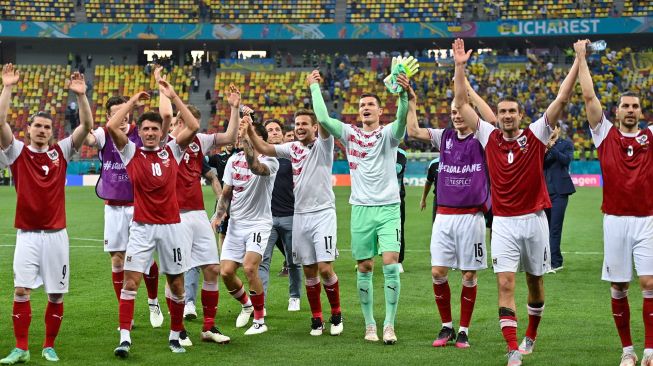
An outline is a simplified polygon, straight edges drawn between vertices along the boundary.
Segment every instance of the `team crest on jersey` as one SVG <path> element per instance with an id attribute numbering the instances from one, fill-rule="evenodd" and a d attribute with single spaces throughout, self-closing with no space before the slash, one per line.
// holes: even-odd
<path id="1" fill-rule="evenodd" d="M 448 150 L 452 149 L 453 145 L 453 141 L 450 137 L 448 140 L 447 138 L 445 145 L 445 149 Z"/>
<path id="2" fill-rule="evenodd" d="M 196 143 L 194 142 L 190 144 L 189 147 L 192 153 L 198 153 L 200 149 L 199 145 Z"/>
<path id="3" fill-rule="evenodd" d="M 59 156 L 58 151 L 53 149 L 47 152 L 48 157 L 53 161 L 54 161 L 58 160 Z"/>
<path id="4" fill-rule="evenodd" d="M 164 160 L 169 159 L 169 154 L 167 150 L 162 150 L 157 153 L 157 155 L 158 157 Z"/>
<path id="5" fill-rule="evenodd" d="M 522 136 L 517 139 L 517 142 L 521 150 L 524 151 L 527 149 L 528 145 L 527 140 L 527 136 Z"/>
<path id="6" fill-rule="evenodd" d="M 648 145 L 649 144 L 648 137 L 647 135 L 643 135 L 636 137 L 636 141 L 642 146 Z"/>

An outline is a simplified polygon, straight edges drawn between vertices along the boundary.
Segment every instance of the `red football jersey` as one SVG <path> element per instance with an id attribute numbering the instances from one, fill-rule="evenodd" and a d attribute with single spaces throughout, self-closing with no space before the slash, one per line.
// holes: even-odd
<path id="1" fill-rule="evenodd" d="M 485 148 L 491 186 L 492 208 L 494 216 L 518 216 L 536 212 L 551 207 L 551 204 L 544 177 L 543 167 L 546 145 L 542 140 L 548 140 L 551 131 L 547 124 L 546 119 L 542 117 L 524 130 L 520 136 L 510 140 L 505 139 L 501 130 L 495 128 L 487 122 L 479 122 L 479 139 Z"/>
<path id="2" fill-rule="evenodd" d="M 67 158 L 72 148 L 72 140 L 68 138 L 52 146 L 46 152 L 36 152 L 15 139 L 7 154 L 14 180 L 17 197 L 15 220 L 15 228 L 25 230 L 58 230 L 66 228 L 65 197 L 65 190 Z"/>
<path id="3" fill-rule="evenodd" d="M 133 221 L 145 224 L 172 224 L 180 222 L 179 209 L 176 197 L 176 181 L 178 170 L 178 163 L 172 149 L 179 149 L 176 144 L 172 146 L 170 144 L 163 149 L 151 150 L 137 149 L 131 140 L 123 151 L 123 158 L 128 160 L 126 168 L 133 185 L 134 197 L 134 214 Z"/>
<path id="4" fill-rule="evenodd" d="M 201 178 L 204 155 L 213 145 L 214 135 L 198 134 L 193 141 L 186 149 L 179 165 L 179 170 L 176 181 L 177 199 L 180 210 L 204 210 L 204 206 L 202 190 L 200 180 Z"/>
<path id="5" fill-rule="evenodd" d="M 653 216 L 653 149 L 650 145 L 653 138 L 653 131 L 650 127 L 631 135 L 621 133 L 611 122 L 604 118 L 602 122 L 592 133 L 593 140 L 597 147 L 600 164 L 603 175 L 603 196 L 602 211 L 606 214 L 620 216 Z"/>

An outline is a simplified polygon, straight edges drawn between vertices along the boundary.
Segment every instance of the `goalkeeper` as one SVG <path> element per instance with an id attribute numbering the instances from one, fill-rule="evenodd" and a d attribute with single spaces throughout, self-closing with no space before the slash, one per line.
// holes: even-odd
<path id="1" fill-rule="evenodd" d="M 398 145 L 405 135 L 409 93 L 409 75 L 417 70 L 416 63 L 409 68 L 399 65 L 398 60 L 393 60 L 394 67 L 390 82 L 396 84 L 399 95 L 399 102 L 395 121 L 385 126 L 380 126 L 380 119 L 383 113 L 379 97 L 373 94 L 361 94 L 359 102 L 359 116 L 362 122 L 362 128 L 330 118 L 322 96 L 319 84 L 321 80 L 319 71 L 315 70 L 307 77 L 307 82 L 310 86 L 314 111 L 321 126 L 336 138 L 340 139 L 346 149 L 352 184 L 351 196 L 349 201 L 352 205 L 351 218 L 351 241 L 353 258 L 358 262 L 357 277 L 357 288 L 366 325 L 365 341 L 379 341 L 376 324 L 373 313 L 373 281 L 374 257 L 381 254 L 383 262 L 384 287 L 386 310 L 383 332 L 383 340 L 386 345 L 395 344 L 397 340 L 394 328 L 396 312 L 401 288 L 398 264 L 401 232 L 399 188 L 396 177 L 396 158 Z"/>

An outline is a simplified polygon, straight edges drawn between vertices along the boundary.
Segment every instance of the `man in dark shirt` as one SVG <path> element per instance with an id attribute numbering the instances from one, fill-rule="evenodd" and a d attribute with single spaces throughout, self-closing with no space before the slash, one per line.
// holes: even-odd
<path id="1" fill-rule="evenodd" d="M 396 169 L 397 176 L 398 182 L 400 189 L 400 205 L 401 227 L 400 243 L 401 243 L 400 249 L 399 260 L 399 272 L 404 273 L 403 264 L 405 248 L 404 232 L 405 214 L 405 195 L 406 195 L 404 183 L 404 176 L 406 165 L 407 160 L 406 153 L 400 146 L 397 150 Z"/>
<path id="2" fill-rule="evenodd" d="M 259 276 L 263 284 L 266 300 L 270 273 L 270 265 L 275 244 L 279 238 L 283 245 L 285 258 L 289 274 L 289 300 L 288 311 L 299 311 L 302 281 L 302 271 L 301 266 L 293 262 L 292 253 L 292 232 L 294 209 L 293 178 L 292 164 L 288 159 L 279 158 L 279 169 L 277 173 L 272 194 L 271 207 L 273 219 L 273 225 L 266 250 L 259 268 Z M 283 142 L 283 136 L 282 124 L 277 120 L 273 119 L 265 121 L 264 125 L 268 135 L 267 142 L 271 144 L 279 144 Z"/>
<path id="3" fill-rule="evenodd" d="M 569 168 L 570 164 L 573 159 L 574 146 L 569 140 L 559 137 L 560 130 L 558 126 L 554 131 L 547 146 L 547 150 L 544 162 L 544 170 L 547 188 L 552 205 L 551 209 L 544 209 L 549 223 L 549 231 L 551 258 L 551 269 L 548 273 L 555 273 L 563 269 L 563 257 L 561 251 L 561 239 L 563 223 L 566 209 L 570 195 L 575 193 L 575 187 L 569 173 Z"/>
<path id="4" fill-rule="evenodd" d="M 208 161 L 208 166 L 216 169 L 216 175 L 220 182 L 220 186 L 223 187 L 223 176 L 226 165 L 229 158 L 241 150 L 233 145 L 226 145 L 220 153 L 207 157 Z M 211 223 L 214 229 L 219 235 L 219 246 L 223 242 L 228 228 L 229 214 L 225 218 L 221 223 L 216 220 Z"/>
<path id="5" fill-rule="evenodd" d="M 439 165 L 439 158 L 434 158 L 429 164 L 427 171 L 426 183 L 425 183 L 423 191 L 420 205 L 420 209 L 423 211 L 426 206 L 426 199 L 431 188 L 433 185 L 433 192 L 434 196 L 433 200 L 432 217 L 432 223 L 436 217 L 437 205 L 437 184 L 435 184 L 437 181 Z"/>

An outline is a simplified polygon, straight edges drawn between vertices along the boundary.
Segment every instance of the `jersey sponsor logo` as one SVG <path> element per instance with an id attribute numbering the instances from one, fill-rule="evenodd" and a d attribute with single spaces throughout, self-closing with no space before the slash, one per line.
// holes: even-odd
<path id="1" fill-rule="evenodd" d="M 300 167 L 296 169 L 293 169 L 293 175 L 300 175 L 302 173 L 303 169 L 304 168 Z"/>
<path id="2" fill-rule="evenodd" d="M 472 181 L 471 178 L 458 178 L 446 177 L 445 182 L 445 186 L 460 187 L 466 187 L 471 186 Z"/>
<path id="3" fill-rule="evenodd" d="M 104 162 L 102 166 L 104 171 L 109 170 L 125 170 L 124 164 L 122 163 L 107 161 L 105 162 Z"/>
<path id="4" fill-rule="evenodd" d="M 454 174 L 459 174 L 479 172 L 482 170 L 482 164 L 477 163 L 475 164 L 470 164 L 458 166 L 454 165 L 440 164 L 438 168 L 438 172 L 444 172 Z"/>
<path id="5" fill-rule="evenodd" d="M 356 170 L 358 166 L 358 164 L 353 162 L 349 162 L 349 166 L 350 170 Z"/>
<path id="6" fill-rule="evenodd" d="M 162 150 L 157 153 L 157 155 L 158 157 L 163 160 L 169 159 L 169 154 L 167 150 Z"/>
<path id="7" fill-rule="evenodd" d="M 193 142 L 187 147 L 191 150 L 190 151 L 194 153 L 198 153 L 200 149 L 199 145 L 197 143 Z"/>

